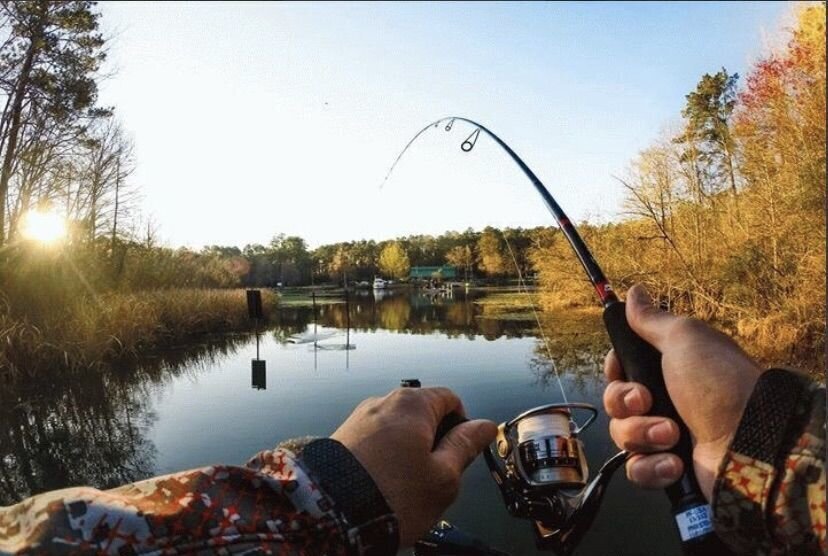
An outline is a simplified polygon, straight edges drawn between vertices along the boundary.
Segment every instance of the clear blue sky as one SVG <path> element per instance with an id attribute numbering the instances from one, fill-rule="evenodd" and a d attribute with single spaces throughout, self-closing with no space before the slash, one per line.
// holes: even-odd
<path id="1" fill-rule="evenodd" d="M 137 169 L 132 179 L 143 188 L 143 209 L 159 223 L 161 235 L 170 245 L 266 243 L 274 233 L 300 234 L 313 245 L 334 241 L 497 225 L 532 225 L 550 222 L 534 192 L 502 155 L 482 140 L 468 156 L 458 151 L 464 129 L 427 135 L 401 164 L 388 187 L 378 189 L 388 167 L 410 136 L 429 121 L 451 114 L 474 118 L 500 134 L 534 168 L 572 218 L 617 218 L 623 192 L 612 176 L 622 174 L 632 158 L 678 116 L 685 97 L 703 73 L 725 68 L 743 74 L 778 32 L 791 5 L 777 2 L 669 3 L 212 3 L 103 3 L 103 28 L 110 36 L 110 69 L 116 72 L 102 86 L 101 102 L 113 105 L 136 144 Z"/>

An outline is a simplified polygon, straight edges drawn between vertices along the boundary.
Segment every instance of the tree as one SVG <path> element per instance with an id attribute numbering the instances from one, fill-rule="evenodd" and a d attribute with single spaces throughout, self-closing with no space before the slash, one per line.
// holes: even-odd
<path id="1" fill-rule="evenodd" d="M 80 177 L 76 193 L 79 201 L 75 207 L 79 217 L 83 216 L 86 223 L 89 240 L 93 242 L 100 232 L 108 232 L 113 246 L 117 237 L 119 224 L 123 225 L 123 218 L 128 213 L 135 201 L 135 192 L 126 182 L 134 167 L 132 142 L 126 137 L 119 123 L 111 118 L 100 119 L 91 126 L 89 132 L 81 144 Z"/>
<path id="2" fill-rule="evenodd" d="M 270 242 L 270 251 L 272 261 L 277 271 L 278 281 L 284 284 L 289 283 L 293 284 L 300 283 L 310 277 L 311 267 L 311 258 L 304 239 L 297 236 L 287 236 L 278 233 Z"/>
<path id="3" fill-rule="evenodd" d="M 62 129 L 82 127 L 84 118 L 95 118 L 105 112 L 94 108 L 97 97 L 96 73 L 105 56 L 103 49 L 104 40 L 98 31 L 98 14 L 92 11 L 94 3 L 86 1 L 53 2 L 48 0 L 34 0 L 27 2 L 5 1 L 0 4 L 0 28 L 7 34 L 0 47 L 0 89 L 6 96 L 5 108 L 0 119 L 0 155 L 2 162 L 0 169 L 0 246 L 5 242 L 7 224 L 6 215 L 10 182 L 21 152 L 21 139 L 30 123 L 46 121 L 52 127 Z"/>
<path id="4" fill-rule="evenodd" d="M 446 255 L 446 262 L 459 268 L 464 269 L 465 282 L 469 280 L 470 273 L 475 261 L 473 249 L 468 245 L 458 245 L 449 250 Z"/>
<path id="5" fill-rule="evenodd" d="M 700 170 L 704 172 L 709 193 L 724 188 L 726 183 L 734 196 L 737 191 L 736 176 L 734 166 L 734 153 L 735 147 L 730 127 L 730 120 L 736 105 L 738 74 L 730 74 L 723 68 L 713 75 L 704 74 L 694 90 L 686 96 L 686 104 L 682 112 L 686 124 L 684 132 L 676 141 L 687 146 L 687 156 L 698 157 L 699 162 L 705 166 Z"/>
<path id="6" fill-rule="evenodd" d="M 336 280 L 341 274 L 343 283 L 343 287 L 347 287 L 348 279 L 348 272 L 352 270 L 353 264 L 352 258 L 348 244 L 343 243 L 337 246 L 333 256 L 329 265 L 329 275 L 332 280 Z"/>
<path id="7" fill-rule="evenodd" d="M 407 253 L 399 243 L 395 241 L 388 244 L 383 248 L 379 256 L 378 265 L 381 272 L 386 275 L 396 279 L 401 279 L 407 277 L 410 269 L 410 262 Z"/>
<path id="8" fill-rule="evenodd" d="M 491 276 L 501 276 L 506 273 L 509 267 L 502 243 L 502 234 L 494 228 L 490 227 L 486 227 L 480 237 L 477 244 L 477 250 L 479 267 L 482 271 Z"/>

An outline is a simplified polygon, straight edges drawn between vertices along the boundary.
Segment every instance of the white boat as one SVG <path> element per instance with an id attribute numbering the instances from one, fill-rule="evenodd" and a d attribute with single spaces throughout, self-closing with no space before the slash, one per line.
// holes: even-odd
<path id="1" fill-rule="evenodd" d="M 377 290 L 380 289 L 384 289 L 387 287 L 388 283 L 387 281 L 381 278 L 375 278 L 373 282 L 373 289 Z"/>

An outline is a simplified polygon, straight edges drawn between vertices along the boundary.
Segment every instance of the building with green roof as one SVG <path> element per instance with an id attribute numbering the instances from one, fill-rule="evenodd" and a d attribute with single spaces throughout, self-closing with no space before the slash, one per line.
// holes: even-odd
<path id="1" fill-rule="evenodd" d="M 440 281 L 457 279 L 458 273 L 456 267 L 451 265 L 444 265 L 440 266 L 415 266 L 410 268 L 409 279 L 414 280 L 435 280 Z"/>

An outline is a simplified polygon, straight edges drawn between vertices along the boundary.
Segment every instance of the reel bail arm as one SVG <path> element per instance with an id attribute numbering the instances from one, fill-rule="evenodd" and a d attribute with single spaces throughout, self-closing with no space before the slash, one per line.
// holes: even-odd
<path id="1" fill-rule="evenodd" d="M 491 446 L 483 453 L 491 474 L 500 491 L 508 510 L 513 516 L 532 520 L 538 549 L 551 550 L 563 556 L 571 554 L 595 518 L 607 485 L 615 470 L 627 460 L 628 452 L 620 452 L 605 462 L 593 480 L 588 482 L 588 467 L 582 444 L 577 435 L 592 423 L 597 415 L 597 408 L 587 403 L 559 403 L 536 407 L 499 426 L 495 450 Z M 572 410 L 585 410 L 591 413 L 583 425 L 578 426 L 572 418 Z"/>

